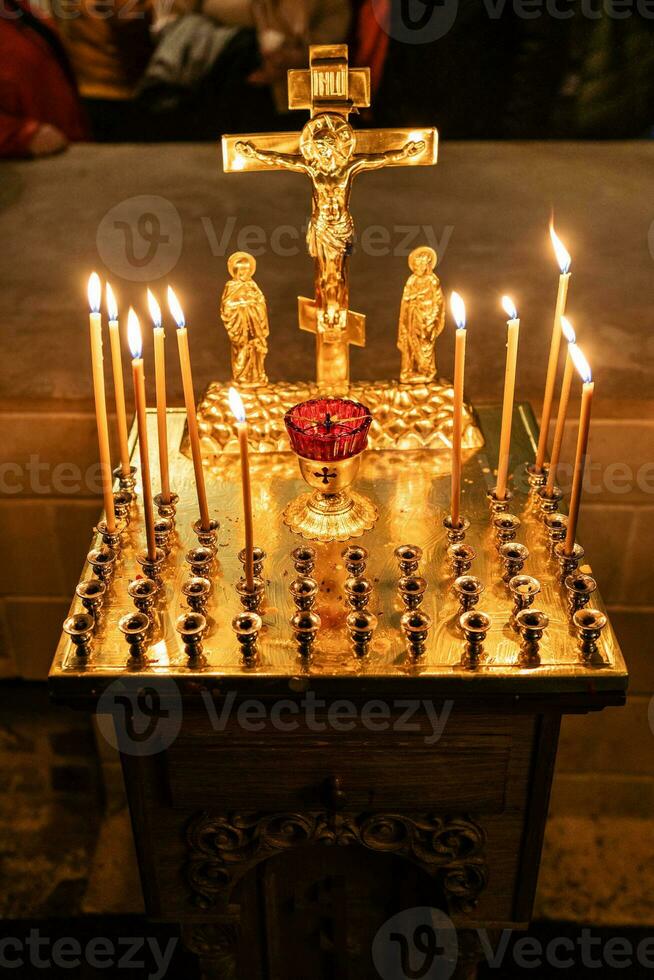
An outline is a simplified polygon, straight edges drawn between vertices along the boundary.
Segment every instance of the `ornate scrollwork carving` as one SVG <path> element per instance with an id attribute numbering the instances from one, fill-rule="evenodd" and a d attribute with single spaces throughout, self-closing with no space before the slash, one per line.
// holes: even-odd
<path id="1" fill-rule="evenodd" d="M 305 813 L 247 814 L 214 815 L 204 812 L 193 818 L 187 830 L 188 861 L 187 875 L 195 905 L 205 910 L 227 905 L 234 885 L 248 870 L 266 859 L 287 849 L 316 844 L 344 846 L 357 845 L 373 851 L 394 854 L 415 864 L 437 880 L 449 909 L 466 911 L 473 908 L 487 881 L 488 872 L 484 854 L 485 834 L 478 824 L 465 816 L 445 817 L 388 813 L 364 814 L 341 814 L 325 811 Z"/>

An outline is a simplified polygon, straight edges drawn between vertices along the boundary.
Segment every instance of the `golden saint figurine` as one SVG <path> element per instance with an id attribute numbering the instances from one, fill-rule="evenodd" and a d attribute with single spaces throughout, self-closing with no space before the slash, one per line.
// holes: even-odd
<path id="1" fill-rule="evenodd" d="M 268 383 L 264 362 L 268 349 L 269 321 L 266 301 L 263 293 L 253 278 L 256 268 L 256 259 L 246 252 L 236 252 L 228 259 L 228 270 L 231 277 L 224 287 L 221 303 L 221 316 L 232 346 L 232 374 L 234 383 L 242 388 L 262 386 Z"/>
<path id="2" fill-rule="evenodd" d="M 397 346 L 401 352 L 401 383 L 424 383 L 433 381 L 437 372 L 435 349 L 436 340 L 443 330 L 445 323 L 445 312 L 443 294 L 439 279 L 434 272 L 437 261 L 437 254 L 431 247 L 423 246 L 413 249 L 407 261 L 411 272 L 404 289 L 401 305 Z"/>

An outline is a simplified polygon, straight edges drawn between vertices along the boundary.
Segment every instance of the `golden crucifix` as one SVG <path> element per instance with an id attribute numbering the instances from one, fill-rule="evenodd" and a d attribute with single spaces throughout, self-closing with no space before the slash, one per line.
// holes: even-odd
<path id="1" fill-rule="evenodd" d="M 313 187 L 312 213 L 307 234 L 308 251 L 315 261 L 315 299 L 299 298 L 299 329 L 315 333 L 317 345 L 317 380 L 319 385 L 333 389 L 345 388 L 349 381 L 349 344 L 365 347 L 365 315 L 349 310 L 349 286 L 348 259 L 354 243 L 354 226 L 349 207 L 353 179 L 357 174 L 386 167 L 409 164 L 433 165 L 437 156 L 437 134 L 435 129 L 407 130 L 366 130 L 355 132 L 347 121 L 350 113 L 370 104 L 369 69 L 349 69 L 346 45 L 311 46 L 309 70 L 289 71 L 289 109 L 310 109 L 311 118 L 300 134 L 288 133 L 223 137 L 224 172 L 268 170 L 290 170 L 308 175 Z"/>

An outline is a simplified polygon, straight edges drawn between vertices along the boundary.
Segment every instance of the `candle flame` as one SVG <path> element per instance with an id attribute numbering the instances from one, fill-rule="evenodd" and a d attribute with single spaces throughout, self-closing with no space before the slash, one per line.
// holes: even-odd
<path id="1" fill-rule="evenodd" d="M 464 329 L 466 326 L 466 311 L 464 302 L 461 296 L 457 292 L 453 292 L 451 295 L 450 305 L 452 314 L 459 329 Z"/>
<path id="2" fill-rule="evenodd" d="M 569 272 L 571 264 L 571 256 L 558 236 L 555 232 L 553 222 L 550 222 L 550 236 L 556 257 L 561 273 L 565 274 Z"/>
<path id="3" fill-rule="evenodd" d="M 167 293 L 169 308 L 172 315 L 179 329 L 184 328 L 186 324 L 184 313 L 177 297 L 173 289 L 169 285 Z"/>
<path id="4" fill-rule="evenodd" d="M 501 301 L 504 309 L 507 315 L 510 319 L 514 320 L 518 318 L 517 310 L 513 301 L 508 295 L 504 295 Z"/>
<path id="5" fill-rule="evenodd" d="M 245 409 L 240 394 L 232 387 L 230 387 L 228 397 L 230 408 L 235 417 L 238 422 L 245 422 L 246 418 Z"/>
<path id="6" fill-rule="evenodd" d="M 570 344 L 569 351 L 575 366 L 583 382 L 588 384 L 592 379 L 592 372 L 589 364 L 579 347 L 575 344 Z"/>
<path id="7" fill-rule="evenodd" d="M 100 312 L 102 295 L 102 287 L 100 278 L 96 272 L 93 272 L 89 278 L 88 283 L 88 299 L 91 312 L 96 313 Z"/>
<path id="8" fill-rule="evenodd" d="M 139 359 L 142 354 L 142 336 L 141 329 L 138 317 L 134 310 L 130 307 L 128 315 L 128 325 L 127 329 L 128 337 L 128 342 L 132 355 L 133 359 Z"/>
<path id="9" fill-rule="evenodd" d="M 162 317 L 160 305 L 152 292 L 149 288 L 147 291 L 147 299 L 150 315 L 154 325 L 157 328 L 161 327 L 162 323 Z"/>
<path id="10" fill-rule="evenodd" d="M 576 343 L 576 335 L 571 323 L 566 316 L 561 316 L 561 329 L 566 341 L 570 344 Z"/>
<path id="11" fill-rule="evenodd" d="M 118 321 L 118 307 L 115 295 L 110 284 L 107 281 L 106 288 L 106 301 L 108 317 L 110 321 Z"/>

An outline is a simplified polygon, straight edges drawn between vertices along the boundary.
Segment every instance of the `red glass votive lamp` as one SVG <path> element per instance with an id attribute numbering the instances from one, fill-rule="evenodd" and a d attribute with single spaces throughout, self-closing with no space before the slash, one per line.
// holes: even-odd
<path id="1" fill-rule="evenodd" d="M 359 469 L 361 455 L 366 448 L 372 417 L 365 405 L 347 399 L 323 397 L 300 403 L 286 413 L 285 422 L 292 448 L 297 456 L 302 476 L 313 492 L 303 495 L 287 506 L 283 515 L 285 523 L 295 532 L 310 540 L 327 541 L 345 541 L 358 536 L 373 527 L 378 515 L 377 508 L 365 497 L 349 489 Z"/>
<path id="2" fill-rule="evenodd" d="M 360 403 L 346 399 L 325 397 L 310 400 L 297 405 L 285 414 L 285 422 L 293 450 L 298 456 L 317 461 L 333 461 L 347 459 L 357 455 L 366 448 L 372 417 L 368 409 Z"/>

